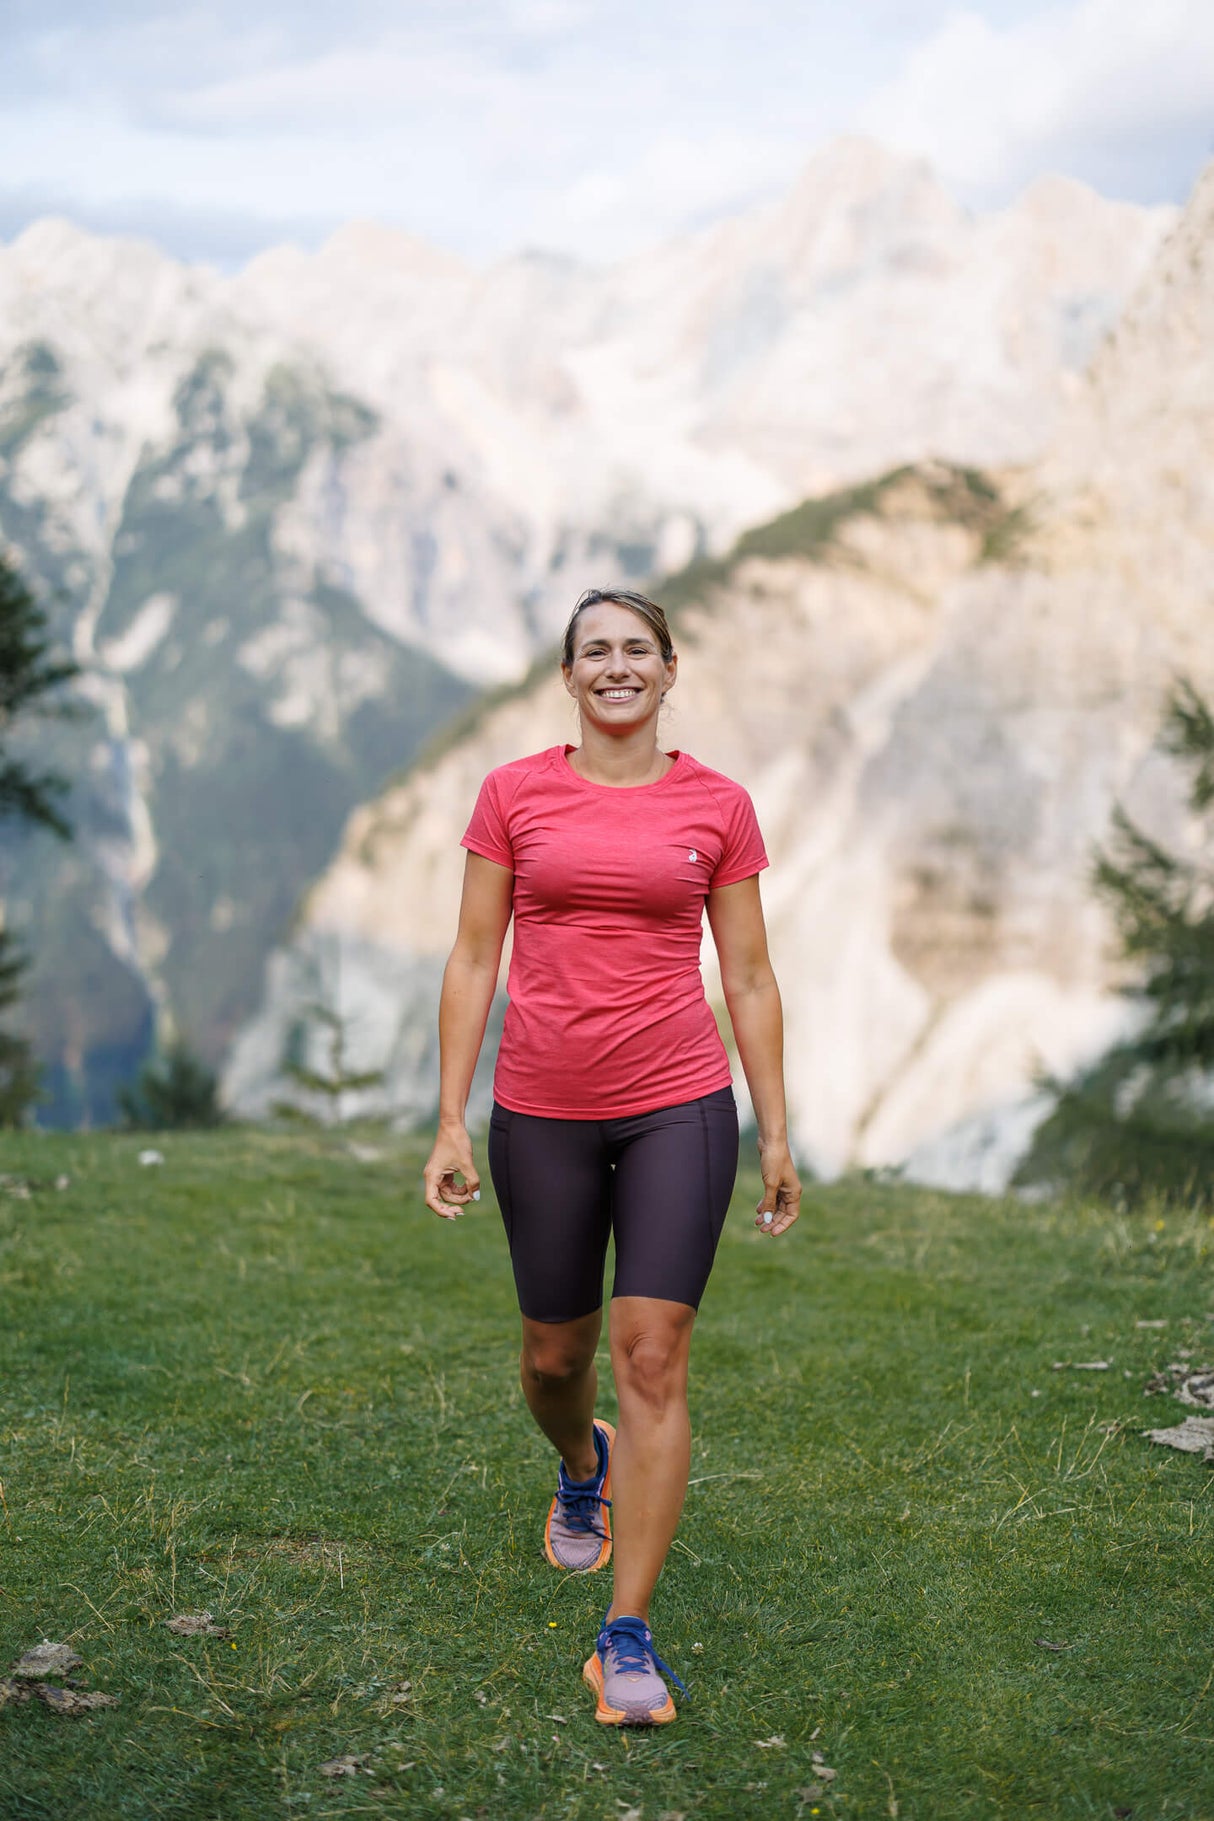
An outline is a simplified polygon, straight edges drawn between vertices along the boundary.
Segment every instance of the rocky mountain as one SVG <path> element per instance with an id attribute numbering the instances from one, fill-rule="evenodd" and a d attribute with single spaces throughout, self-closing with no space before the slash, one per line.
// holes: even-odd
<path id="1" fill-rule="evenodd" d="M 826 1174 L 850 1166 L 901 1166 L 929 1182 L 1001 1188 L 1044 1108 L 1032 1082 L 1042 1064 L 1063 1074 L 1106 1046 L 1128 1017 L 1105 918 L 1090 889 L 1090 855 L 1117 798 L 1166 841 L 1192 840 L 1176 777 L 1152 746 L 1165 690 L 1178 673 L 1214 690 L 1214 167 L 1210 170 L 1076 394 L 1041 461 L 993 476 L 940 463 L 915 465 L 804 505 L 742 536 L 724 559 L 699 563 L 667 586 L 683 658 L 667 739 L 750 785 L 775 863 L 764 892 L 786 1007 L 793 1124 L 803 1156 Z M 322 998 L 345 1018 L 359 1064 L 387 1069 L 389 1106 L 422 1113 L 434 1104 L 434 1000 L 458 897 L 460 831 L 484 771 L 510 757 L 572 736 L 567 700 L 551 672 L 480 711 L 463 736 L 351 819 L 339 854 L 308 897 L 294 942 L 274 956 L 264 1008 L 235 1045 L 227 1083 L 237 1103 L 255 1110 L 272 1092 L 277 1054 L 314 1044 L 307 1003 Z"/>
<path id="2" fill-rule="evenodd" d="M 129 1077 L 149 1046 L 156 1017 L 166 1011 L 208 1057 L 218 1060 L 257 991 L 268 943 L 287 926 L 301 888 L 330 853 L 351 803 L 377 788 L 472 691 L 448 666 L 382 630 L 340 580 L 295 560 L 282 538 L 306 471 L 323 471 L 339 492 L 361 446 L 378 434 L 374 411 L 333 388 L 314 364 L 286 361 L 279 346 L 217 310 L 202 286 L 152 253 L 129 248 L 129 264 L 69 229 L 30 232 L 7 270 L 0 319 L 14 339 L 0 382 L 0 531 L 84 667 L 85 720 L 37 728 L 39 754 L 76 782 L 70 812 L 80 837 L 69 849 L 7 829 L 0 857 L 5 914 L 35 952 L 26 1012 L 48 1075 L 50 1117 L 63 1123 L 111 1117 L 115 1084 Z M 53 262 L 65 291 L 49 310 L 41 257 Z M 70 313 L 61 262 L 72 251 Z"/>
<path id="3" fill-rule="evenodd" d="M 232 288 L 244 308 L 330 359 L 343 387 L 460 434 L 475 470 L 524 527 L 537 612 L 550 633 L 587 573 L 579 564 L 587 528 L 617 527 L 617 549 L 595 540 L 588 552 L 595 575 L 606 558 L 633 576 L 669 571 L 702 550 L 720 554 L 742 530 L 809 495 L 926 455 L 966 464 L 1020 462 L 1045 448 L 1061 408 L 1175 215 L 1106 201 L 1069 179 L 1042 179 L 1008 210 L 977 217 L 957 207 L 926 166 L 859 139 L 840 139 L 816 154 L 783 200 L 599 271 L 545 256 L 519 255 L 480 273 L 392 232 L 355 223 L 314 256 L 281 249 L 254 261 Z"/>
<path id="4" fill-rule="evenodd" d="M 391 231 L 355 223 L 314 255 L 279 248 L 231 279 L 46 220 L 0 251 L 0 538 L 50 606 L 83 667 L 89 721 L 38 731 L 45 749 L 76 782 L 72 849 L 2 831 L 0 894 L 8 921 L 37 937 L 27 1014 L 53 1090 L 48 1119 L 98 1120 L 166 1020 L 217 1062 L 257 1000 L 263 965 L 354 806 L 376 792 L 471 695 L 523 675 L 586 581 L 608 574 L 634 581 L 693 559 L 712 568 L 742 532 L 819 489 L 902 462 L 1004 463 L 1037 453 L 1171 220 L 1051 179 L 995 217 L 966 216 L 921 166 L 847 140 L 818 155 L 783 202 L 602 271 L 527 254 L 482 272 Z"/>

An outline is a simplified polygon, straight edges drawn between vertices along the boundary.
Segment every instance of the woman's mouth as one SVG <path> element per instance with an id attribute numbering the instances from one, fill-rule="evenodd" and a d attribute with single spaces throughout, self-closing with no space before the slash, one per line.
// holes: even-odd
<path id="1" fill-rule="evenodd" d="M 602 699 L 610 701 L 626 701 L 630 700 L 640 693 L 639 688 L 625 687 L 618 687 L 599 690 L 595 693 Z"/>

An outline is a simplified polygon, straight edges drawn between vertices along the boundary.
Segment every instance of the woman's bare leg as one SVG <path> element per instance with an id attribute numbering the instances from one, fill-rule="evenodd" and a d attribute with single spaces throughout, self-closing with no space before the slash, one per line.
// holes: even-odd
<path id="1" fill-rule="evenodd" d="M 610 1314 L 611 1355 L 619 1406 L 619 1424 L 613 1454 L 614 1597 L 608 1616 L 634 1615 L 648 1621 L 650 1599 L 676 1530 L 685 1497 L 690 1461 L 690 1427 L 687 1403 L 688 1358 L 695 1311 L 687 1304 L 630 1295 L 613 1299 Z"/>
<path id="2" fill-rule="evenodd" d="M 560 1454 L 569 1477 L 576 1481 L 592 1478 L 598 1471 L 598 1459 L 592 1431 L 597 1385 L 595 1354 L 601 1329 L 602 1309 L 576 1320 L 562 1323 L 545 1323 L 522 1317 L 523 1339 L 520 1361 L 520 1379 L 525 1399 L 537 1424 Z"/>

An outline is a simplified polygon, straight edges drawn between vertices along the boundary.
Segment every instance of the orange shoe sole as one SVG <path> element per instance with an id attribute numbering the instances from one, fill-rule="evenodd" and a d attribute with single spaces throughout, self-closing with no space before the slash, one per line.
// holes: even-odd
<path id="1" fill-rule="evenodd" d="M 645 1711 L 643 1715 L 630 1710 L 613 1708 L 605 1702 L 603 1691 L 603 1673 L 601 1661 L 596 1651 L 586 1662 L 583 1669 L 583 1680 L 596 1696 L 595 1720 L 601 1724 L 617 1726 L 630 1725 L 664 1725 L 676 1720 L 678 1713 L 668 1691 L 665 1704 L 659 1708 Z"/>
<path id="2" fill-rule="evenodd" d="M 544 1552 L 549 1563 L 563 1572 L 575 1572 L 588 1573 L 597 1572 L 610 1561 L 612 1550 L 610 1512 L 606 1505 L 600 1509 L 604 1533 L 598 1558 L 583 1569 L 572 1571 L 556 1557 L 551 1544 L 550 1535 L 552 1519 L 557 1509 L 558 1500 L 554 1494 L 545 1523 L 544 1536 Z M 594 1427 L 603 1432 L 607 1440 L 608 1450 L 608 1463 L 601 1496 L 605 1499 L 610 1497 L 612 1469 L 612 1455 L 616 1433 L 613 1425 L 603 1419 L 595 1418 Z"/>

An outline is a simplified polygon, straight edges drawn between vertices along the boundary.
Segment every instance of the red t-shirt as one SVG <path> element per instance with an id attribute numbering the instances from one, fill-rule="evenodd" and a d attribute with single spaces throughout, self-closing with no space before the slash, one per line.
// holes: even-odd
<path id="1" fill-rule="evenodd" d="M 558 746 L 493 770 L 483 784 L 462 846 L 512 870 L 514 935 L 508 982 L 509 1001 L 495 1075 L 495 1097 L 507 1109 L 532 1115 L 585 1119 L 619 1118 L 694 1099 L 731 1083 L 730 1065 L 701 981 L 699 956 L 707 892 L 756 874 L 768 864 L 750 797 L 740 786 L 679 751 L 669 772 L 651 785 L 617 788 L 582 780 L 567 761 L 568 747 Z"/>

